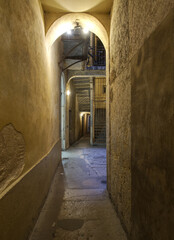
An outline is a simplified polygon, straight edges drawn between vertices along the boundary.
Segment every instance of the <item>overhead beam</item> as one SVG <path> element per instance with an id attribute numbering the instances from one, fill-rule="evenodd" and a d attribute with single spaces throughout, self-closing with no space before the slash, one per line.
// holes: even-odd
<path id="1" fill-rule="evenodd" d="M 82 71 L 76 70 L 68 70 L 68 79 L 67 77 L 68 81 L 67 80 L 68 84 L 72 79 L 84 78 L 93 77 L 106 77 L 106 71 L 104 70 L 86 70 Z"/>

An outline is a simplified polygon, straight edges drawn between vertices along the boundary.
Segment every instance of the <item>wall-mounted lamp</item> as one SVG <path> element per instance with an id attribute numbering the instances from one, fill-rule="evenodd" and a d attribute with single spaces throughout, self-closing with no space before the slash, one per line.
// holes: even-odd
<path id="1" fill-rule="evenodd" d="M 67 90 L 66 93 L 67 96 L 71 95 L 70 94 L 70 90 Z"/>

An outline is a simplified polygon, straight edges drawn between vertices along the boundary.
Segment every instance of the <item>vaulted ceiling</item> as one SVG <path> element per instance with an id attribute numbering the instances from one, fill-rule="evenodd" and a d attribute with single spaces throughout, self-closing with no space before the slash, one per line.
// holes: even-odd
<path id="1" fill-rule="evenodd" d="M 45 11 L 62 12 L 86 12 L 105 13 L 109 13 L 111 9 L 113 1 L 114 0 L 41 0 L 41 2 L 43 5 Z"/>

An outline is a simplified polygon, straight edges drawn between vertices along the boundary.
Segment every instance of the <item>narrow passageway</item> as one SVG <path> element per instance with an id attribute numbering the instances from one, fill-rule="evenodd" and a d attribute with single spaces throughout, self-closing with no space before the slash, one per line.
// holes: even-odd
<path id="1" fill-rule="evenodd" d="M 89 137 L 83 137 L 66 151 L 62 151 L 62 165 L 58 167 L 56 174 L 51 186 L 47 199 L 31 236 L 30 235 L 30 240 L 47 240 L 51 239 L 56 240 L 124 240 L 126 237 L 118 218 L 108 196 L 106 188 L 106 149 L 101 147 L 91 147 L 89 144 Z"/>

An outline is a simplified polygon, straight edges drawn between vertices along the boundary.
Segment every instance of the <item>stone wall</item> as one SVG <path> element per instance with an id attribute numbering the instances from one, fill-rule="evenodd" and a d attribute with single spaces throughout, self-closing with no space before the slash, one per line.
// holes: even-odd
<path id="1" fill-rule="evenodd" d="M 173 238 L 174 214 L 173 204 L 174 194 L 174 147 L 174 57 L 174 11 L 172 10 L 169 14 L 144 43 L 133 58 L 131 62 L 132 76 L 132 119 L 131 117 L 132 129 L 131 133 L 132 141 L 132 239 L 139 239 L 144 240 L 148 239 L 159 240 L 168 240 Z"/>
<path id="2" fill-rule="evenodd" d="M 111 24 L 110 47 L 110 100 L 110 149 L 110 163 L 108 167 L 109 169 L 110 181 L 109 191 L 112 199 L 117 209 L 118 214 L 127 232 L 130 232 L 131 202 L 131 173 L 130 169 L 131 165 L 131 128 L 130 124 L 131 116 L 131 79 L 130 75 L 131 73 L 129 61 L 129 39 L 128 8 L 128 1 L 118 0 L 114 2 L 112 13 Z"/>
<path id="3" fill-rule="evenodd" d="M 43 15 L 39 1 L 33 0 L 29 1 L 25 0 L 8 0 L 0 2 L 0 30 L 1 34 L 0 43 L 0 125 L 0 209 L 1 215 L 0 219 L 0 239 L 23 239 L 26 232 L 28 233 L 32 226 L 45 197 L 46 197 L 50 183 L 60 159 L 60 100 L 60 73 L 57 62 L 60 55 L 60 42 L 58 39 L 51 48 L 47 49 L 45 38 Z M 53 149 L 56 145 L 56 154 L 49 155 L 50 157 L 46 157 Z M 34 205 L 31 212 L 30 202 Z M 50 161 L 52 164 L 50 168 Z"/>
<path id="4" fill-rule="evenodd" d="M 114 202 L 123 225 L 129 237 L 134 240 L 161 239 L 172 239 L 172 228 L 174 216 L 171 204 L 173 197 L 173 181 L 171 172 L 173 168 L 172 160 L 174 152 L 172 148 L 173 140 L 173 111 L 174 107 L 173 82 L 174 51 L 173 46 L 174 40 L 173 13 L 174 1 L 170 0 L 164 1 L 160 0 L 150 1 L 145 0 L 141 1 L 127 1 L 115 0 L 113 6 L 111 17 L 110 52 L 110 90 L 109 94 L 110 98 L 110 150 L 108 171 L 109 173 L 109 184 L 108 188 L 113 202 Z"/>

